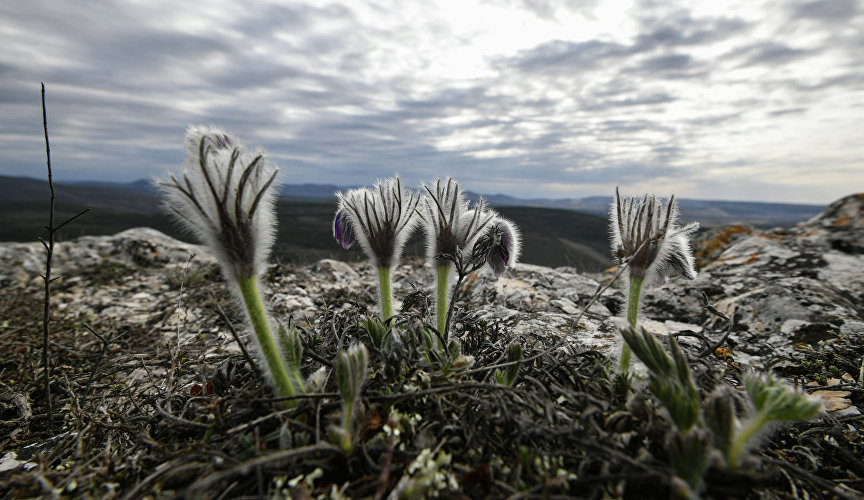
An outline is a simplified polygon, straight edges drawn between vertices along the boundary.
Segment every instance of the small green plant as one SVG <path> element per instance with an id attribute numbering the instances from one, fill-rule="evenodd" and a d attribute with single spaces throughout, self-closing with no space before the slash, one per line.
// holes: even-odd
<path id="1" fill-rule="evenodd" d="M 257 352 L 264 361 L 260 364 L 263 372 L 280 396 L 292 396 L 304 390 L 299 377 L 299 359 L 292 352 L 286 356 L 273 333 L 274 326 L 261 299 L 259 281 L 265 271 L 267 259 L 271 251 L 275 232 L 275 193 L 271 188 L 278 170 L 266 170 L 263 152 L 250 156 L 238 139 L 217 128 L 191 126 L 187 132 L 185 142 L 187 150 L 187 169 L 181 174 L 182 181 L 171 174 L 169 181 L 160 183 L 169 208 L 192 234 L 210 248 L 220 264 L 223 274 L 244 307 L 248 321 L 253 330 Z"/>
<path id="2" fill-rule="evenodd" d="M 346 454 L 350 454 L 354 444 L 354 415 L 361 391 L 367 377 L 369 357 L 366 347 L 361 344 L 351 346 L 347 351 L 341 351 L 337 354 L 336 367 L 336 378 L 337 388 L 342 400 L 342 412 L 340 426 L 331 428 L 331 435 L 338 446 Z"/>
<path id="3" fill-rule="evenodd" d="M 360 324 L 361 328 L 366 331 L 369 336 L 373 346 L 378 349 L 383 349 L 386 345 L 388 338 L 388 334 L 389 330 L 386 324 L 385 324 L 373 316 L 367 316 Z"/>
<path id="4" fill-rule="evenodd" d="M 665 284 L 668 277 L 678 275 L 688 279 L 695 279 L 694 260 L 687 236 L 699 228 L 698 222 L 682 227 L 676 225 L 678 209 L 673 195 L 665 205 L 653 196 L 646 194 L 641 200 L 636 197 L 622 199 L 616 187 L 616 194 L 610 213 L 611 242 L 613 253 L 619 265 L 627 265 L 629 286 L 627 313 L 627 322 L 631 328 L 636 329 L 641 290 L 645 281 Z M 630 366 L 630 349 L 626 343 L 622 347 L 619 370 L 626 373 Z"/>
<path id="5" fill-rule="evenodd" d="M 752 405 L 750 418 L 744 422 L 743 428 L 724 446 L 727 450 L 725 456 L 728 464 L 733 467 L 739 466 L 744 452 L 758 434 L 769 424 L 773 422 L 804 420 L 814 417 L 822 408 L 822 404 L 819 399 L 807 396 L 791 388 L 768 376 L 751 375 L 746 379 L 745 384 L 750 404 Z"/>
<path id="6" fill-rule="evenodd" d="M 510 363 L 505 369 L 496 371 L 495 376 L 499 384 L 512 387 L 516 381 L 523 357 L 522 348 L 520 344 L 516 343 L 512 343 L 508 345 L 507 352 L 507 363 Z"/>
<path id="7" fill-rule="evenodd" d="M 301 392 L 305 392 L 306 387 L 303 379 L 300 373 L 300 367 L 302 363 L 303 345 L 299 332 L 295 325 L 291 321 L 287 329 L 281 322 L 278 324 L 277 337 L 281 345 L 283 356 L 285 360 L 286 369 L 292 384 L 296 388 Z"/>
<path id="8" fill-rule="evenodd" d="M 814 417 L 822 408 L 821 401 L 786 386 L 771 377 L 750 376 L 745 380 L 751 416 L 742 425 L 736 417 L 733 396 L 728 386 L 719 386 L 703 401 L 692 380 L 688 363 L 674 338 L 669 337 L 669 354 L 652 334 L 642 329 L 638 332 L 631 327 L 621 330 L 625 342 L 649 370 L 649 388 L 656 398 L 661 402 L 674 426 L 668 437 L 669 452 L 673 468 L 683 484 L 678 484 L 678 492 L 684 496 L 696 497 L 701 487 L 702 478 L 707 467 L 712 450 L 718 449 L 728 467 L 739 468 L 745 452 L 761 431 L 772 422 L 804 420 Z"/>

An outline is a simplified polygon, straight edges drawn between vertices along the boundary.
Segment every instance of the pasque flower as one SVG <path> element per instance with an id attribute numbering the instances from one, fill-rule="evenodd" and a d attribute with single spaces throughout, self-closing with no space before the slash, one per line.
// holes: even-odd
<path id="1" fill-rule="evenodd" d="M 429 196 L 424 199 L 424 221 L 427 243 L 427 258 L 437 269 L 437 293 L 436 314 L 437 328 L 443 335 L 446 330 L 447 321 L 448 279 L 451 268 L 451 259 L 458 254 L 471 250 L 474 243 L 484 230 L 488 228 L 498 215 L 486 207 L 485 202 L 481 198 L 473 208 L 460 190 L 457 182 L 450 178 L 444 185 L 439 178 L 435 184 L 434 189 L 427 185 L 423 185 Z M 518 253 L 515 246 L 506 248 L 499 246 L 498 263 L 499 268 L 505 253 L 507 262 Z M 500 241 L 504 240 L 503 233 L 509 231 L 508 242 L 516 243 L 516 232 L 509 223 L 502 222 L 502 237 Z"/>
<path id="2" fill-rule="evenodd" d="M 286 367 L 281 353 L 273 333 L 274 326 L 268 317 L 259 293 L 259 279 L 265 270 L 275 234 L 275 197 L 272 187 L 278 170 L 267 168 L 263 152 L 248 153 L 239 139 L 215 127 L 190 126 L 185 139 L 187 164 L 179 179 L 172 174 L 166 182 L 160 183 L 169 208 L 193 235 L 208 247 L 217 259 L 228 282 L 233 285 L 246 310 L 248 319 L 254 330 L 258 353 L 264 359 L 263 370 L 281 395 L 292 395 L 302 389 L 297 366 Z"/>
<path id="3" fill-rule="evenodd" d="M 675 223 L 679 212 L 673 195 L 665 204 L 652 195 L 641 197 L 621 198 L 618 188 L 610 212 L 610 227 L 612 251 L 619 265 L 627 264 L 629 273 L 629 295 L 627 318 L 631 327 L 635 330 L 642 284 L 646 280 L 664 285 L 668 277 L 678 275 L 693 280 L 696 276 L 693 257 L 687 237 L 698 229 L 699 223 L 692 223 L 680 228 Z M 626 342 L 622 349 L 620 371 L 629 371 L 630 350 Z"/>
<path id="4" fill-rule="evenodd" d="M 388 319 L 393 315 L 391 289 L 391 277 L 392 269 L 399 261 L 406 241 L 418 223 L 415 216 L 420 197 L 418 193 L 404 189 L 398 177 L 394 177 L 376 183 L 371 189 L 365 188 L 354 189 L 343 193 L 337 193 L 338 207 L 333 224 L 334 237 L 346 250 L 357 242 L 378 269 L 379 277 L 379 295 L 383 319 Z"/>

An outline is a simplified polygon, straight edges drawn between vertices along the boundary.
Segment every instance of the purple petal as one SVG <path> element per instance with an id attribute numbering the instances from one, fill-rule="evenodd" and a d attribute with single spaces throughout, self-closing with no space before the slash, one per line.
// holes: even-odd
<path id="1" fill-rule="evenodd" d="M 496 246 L 491 252 L 487 262 L 496 278 L 500 276 L 506 269 L 508 260 L 507 255 L 507 250 L 501 246 Z"/>
<path id="2" fill-rule="evenodd" d="M 357 241 L 350 223 L 347 217 L 346 218 L 341 210 L 336 214 L 333 224 L 333 235 L 337 242 L 342 245 L 345 250 L 349 249 Z"/>
<path id="3" fill-rule="evenodd" d="M 488 263 L 494 274 L 497 278 L 505 271 L 509 264 L 511 255 L 514 250 L 514 236 L 511 232 L 510 227 L 505 223 L 497 219 L 493 224 L 493 230 L 496 230 L 501 238 L 493 248 L 489 256 Z"/>

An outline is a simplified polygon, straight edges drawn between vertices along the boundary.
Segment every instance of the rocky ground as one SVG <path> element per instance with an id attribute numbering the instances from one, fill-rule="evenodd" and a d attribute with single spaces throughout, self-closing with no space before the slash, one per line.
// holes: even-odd
<path id="1" fill-rule="evenodd" d="M 0 348 L 4 349 L 0 370 L 0 491 L 6 497 L 53 495 L 125 497 L 186 495 L 265 496 L 291 493 L 295 495 L 403 496 L 420 482 L 417 461 L 426 460 L 436 473 L 423 491 L 451 497 L 480 497 L 566 495 L 579 497 L 669 495 L 668 457 L 664 457 L 661 419 L 640 406 L 646 398 L 636 382 L 634 396 L 616 385 L 607 363 L 619 353 L 624 293 L 614 284 L 592 299 L 614 277 L 614 270 L 594 275 L 521 264 L 497 280 L 483 273 L 464 284 L 454 331 L 461 337 L 467 372 L 437 371 L 428 366 L 402 367 L 394 378 L 386 354 L 364 393 L 363 451 L 345 458 L 326 445 L 326 420 L 339 413 L 331 384 L 292 411 L 273 401 L 243 357 L 226 321 L 240 323 L 214 261 L 202 248 L 176 241 L 152 229 L 134 229 L 109 237 L 85 237 L 59 245 L 55 254 L 51 348 L 53 419 L 49 428 L 41 363 L 41 292 L 45 250 L 38 244 L 0 243 Z M 674 335 L 686 350 L 704 389 L 721 382 L 737 387 L 748 370 L 772 372 L 824 399 L 827 411 L 816 421 L 787 427 L 766 438 L 756 460 L 747 471 L 714 471 L 706 479 L 705 496 L 771 498 L 855 497 L 864 491 L 864 415 L 864 367 L 864 194 L 840 199 L 818 216 L 789 229 L 761 231 L 739 226 L 718 228 L 696 237 L 699 278 L 647 289 L 640 318 L 646 328 L 660 337 Z M 274 263 L 265 281 L 273 315 L 301 326 L 307 345 L 304 373 L 327 368 L 338 344 L 360 335 L 356 322 L 367 310 L 374 311 L 375 272 L 370 265 L 323 260 L 302 269 Z M 490 390 L 492 372 L 481 367 L 501 361 L 506 344 L 519 341 L 527 356 L 539 354 L 511 392 Z M 433 272 L 419 261 L 408 261 L 395 270 L 394 292 L 397 302 L 415 290 L 429 290 Z M 742 486 L 729 488 L 729 473 Z"/>

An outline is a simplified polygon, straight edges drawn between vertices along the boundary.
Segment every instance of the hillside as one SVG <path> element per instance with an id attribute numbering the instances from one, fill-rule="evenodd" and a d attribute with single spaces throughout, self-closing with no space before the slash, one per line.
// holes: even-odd
<path id="1" fill-rule="evenodd" d="M 570 266 L 587 271 L 597 271 L 609 267 L 612 262 L 608 254 L 605 218 L 567 210 L 509 206 L 500 208 L 501 213 L 515 222 L 522 230 L 525 242 L 522 262 L 550 266 Z M 98 186 L 86 185 L 68 186 L 56 185 L 58 216 L 61 220 L 89 207 L 91 212 L 63 229 L 59 238 L 66 240 L 86 235 L 108 235 L 136 227 L 150 227 L 176 238 L 189 239 L 162 210 L 159 200 L 146 192 L 136 191 L 140 185 L 124 190 L 104 184 Z M 333 241 L 331 226 L 336 207 L 335 200 L 298 197 L 279 200 L 277 207 L 279 224 L 275 257 L 281 261 L 302 264 L 325 258 L 344 260 L 363 260 L 362 254 L 357 248 L 346 252 Z M 48 189 L 47 182 L 26 179 L 0 178 L 0 241 L 36 241 L 46 221 Z M 406 246 L 406 255 L 421 256 L 425 254 L 422 232 L 418 231 Z"/>
<path id="2" fill-rule="evenodd" d="M 154 230 L 141 228 L 110 236 L 87 236 L 57 246 L 52 327 L 54 429 L 48 427 L 39 355 L 41 283 L 44 249 L 37 243 L 0 243 L 0 349 L 11 354 L 0 359 L 3 383 L 0 387 L 0 498 L 47 496 L 79 497 L 329 497 L 334 491 L 346 498 L 388 497 L 500 498 L 516 495 L 576 498 L 668 498 L 680 488 L 669 418 L 644 383 L 644 368 L 637 364 L 632 387 L 609 368 L 620 350 L 621 310 L 627 299 L 621 287 L 606 288 L 595 303 L 591 298 L 613 275 L 520 264 L 496 280 L 485 272 L 466 285 L 457 306 L 453 333 L 460 345 L 454 362 L 442 361 L 423 348 L 424 299 L 416 297 L 394 324 L 390 343 L 376 348 L 359 322 L 376 308 L 376 270 L 369 264 L 322 260 L 306 267 L 274 262 L 265 279 L 267 303 L 277 321 L 296 321 L 303 339 L 302 372 L 310 388 L 293 407 L 274 397 L 233 339 L 232 328 L 244 339 L 243 316 L 231 307 L 230 293 L 207 249 L 177 241 Z M 864 193 L 838 200 L 817 217 L 791 228 L 768 231 L 748 229 L 704 234 L 694 245 L 700 256 L 699 277 L 646 289 L 640 325 L 661 340 L 676 336 L 701 394 L 729 388 L 732 417 L 747 422 L 744 382 L 753 372 L 770 372 L 824 402 L 825 410 L 814 419 L 770 428 L 738 468 L 727 467 L 716 452 L 705 472 L 701 498 L 861 498 L 864 400 Z M 356 342 L 370 345 L 369 377 L 362 389 L 353 452 L 345 453 L 331 443 L 342 410 L 333 371 L 337 348 Z M 434 282 L 432 270 L 411 259 L 397 268 L 392 287 L 397 304 L 416 290 L 428 293 Z M 524 355 L 513 386 L 501 384 L 493 368 L 506 358 L 510 343 L 519 343 Z M 227 318 L 220 321 L 217 305 L 227 310 Z M 715 309 L 703 307 L 701 293 Z"/>

